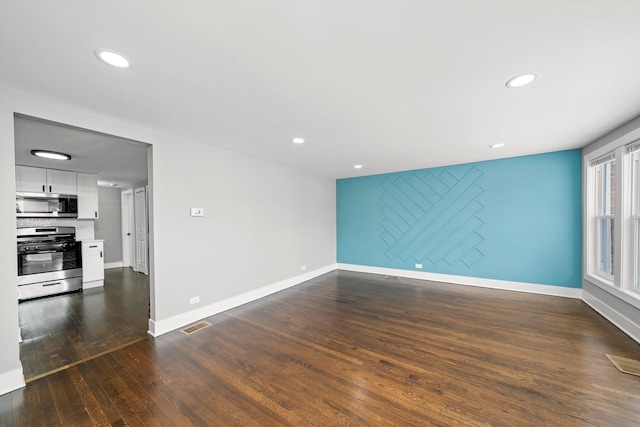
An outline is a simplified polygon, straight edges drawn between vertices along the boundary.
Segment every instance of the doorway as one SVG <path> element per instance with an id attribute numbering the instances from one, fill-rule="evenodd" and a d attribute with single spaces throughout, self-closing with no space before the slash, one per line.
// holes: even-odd
<path id="1" fill-rule="evenodd" d="M 148 198 L 147 200 L 148 186 L 126 190 L 121 193 L 122 238 L 122 243 L 123 261 L 123 265 L 131 268 L 135 271 L 143 274 L 148 275 Z"/>
<path id="2" fill-rule="evenodd" d="M 21 302 L 18 306 L 21 341 L 20 356 L 27 382 L 61 368 L 146 338 L 151 304 L 148 265 L 148 208 L 146 201 L 149 178 L 150 145 L 144 143 L 33 117 L 15 114 L 14 121 L 16 165 L 98 175 L 98 204 L 100 209 L 96 219 L 26 218 L 17 220 L 17 226 L 75 226 L 77 240 L 104 239 L 105 286 Z M 140 249 L 141 264 L 136 259 L 136 250 L 125 251 L 125 232 L 130 233 L 137 240 L 135 213 L 135 190 L 145 188 L 144 218 L 139 221 L 139 227 L 144 227 L 143 237 L 146 246 Z M 43 149 L 70 154 L 72 159 L 61 164 L 30 156 L 31 149 Z M 125 208 L 134 212 L 134 219 L 124 218 L 122 213 Z"/>
<path id="3" fill-rule="evenodd" d="M 134 245 L 135 227 L 135 223 L 133 195 L 133 189 L 129 189 L 121 192 L 121 208 L 122 230 L 123 239 L 122 240 L 123 267 L 129 267 L 135 270 L 135 249 Z"/>

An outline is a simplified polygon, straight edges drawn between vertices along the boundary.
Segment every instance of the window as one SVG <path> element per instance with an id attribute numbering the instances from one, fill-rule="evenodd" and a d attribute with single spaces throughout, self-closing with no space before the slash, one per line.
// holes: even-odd
<path id="1" fill-rule="evenodd" d="M 629 147 L 630 172 L 629 177 L 630 179 L 631 207 L 632 238 L 634 255 L 633 258 L 633 289 L 637 291 L 640 290 L 640 144 Z"/>
<path id="2" fill-rule="evenodd" d="M 597 263 L 598 263 L 597 272 L 606 278 L 612 280 L 614 276 L 615 248 L 614 234 L 615 218 L 615 207 L 616 203 L 615 192 L 615 158 L 609 157 L 596 163 L 595 167 L 596 213 L 596 231 Z"/>
<path id="3" fill-rule="evenodd" d="M 585 157 L 585 265 L 585 279 L 630 303 L 640 309 L 640 139 L 632 143 L 609 145 Z"/>

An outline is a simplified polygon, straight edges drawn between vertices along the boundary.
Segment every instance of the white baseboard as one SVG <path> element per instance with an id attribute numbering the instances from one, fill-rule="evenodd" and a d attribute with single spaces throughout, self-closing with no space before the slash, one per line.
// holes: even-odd
<path id="1" fill-rule="evenodd" d="M 443 274 L 419 271 L 414 271 L 377 267 L 338 263 L 337 269 L 352 271 L 403 277 L 408 278 L 434 281 L 460 285 L 475 286 L 496 289 L 539 294 L 580 299 L 582 298 L 582 289 L 529 283 L 470 277 Z"/>
<path id="2" fill-rule="evenodd" d="M 104 269 L 121 268 L 124 266 L 123 262 L 121 261 L 117 262 L 105 263 L 104 265 Z"/>
<path id="3" fill-rule="evenodd" d="M 449 275 L 425 272 L 416 272 L 404 270 L 346 264 L 334 264 L 270 285 L 194 310 L 163 320 L 157 321 L 149 320 L 149 334 L 155 337 L 180 328 L 200 320 L 264 297 L 276 292 L 283 290 L 337 269 L 360 272 L 389 275 L 456 284 L 547 295 L 582 299 L 582 289 L 518 282 Z"/>
<path id="4" fill-rule="evenodd" d="M 622 314 L 600 300 L 588 292 L 583 290 L 583 301 L 593 309 L 600 314 L 627 335 L 640 344 L 640 325 Z"/>
<path id="5" fill-rule="evenodd" d="M 96 281 L 84 282 L 83 285 L 83 290 L 85 289 L 89 289 L 93 288 L 100 287 L 104 286 L 104 280 L 94 280 Z"/>
<path id="6" fill-rule="evenodd" d="M 259 299 L 280 291 L 294 286 L 324 274 L 336 270 L 336 265 L 332 264 L 273 284 L 220 301 L 170 318 L 158 321 L 149 320 L 149 327 L 148 334 L 155 337 L 180 328 L 200 320 Z"/>
<path id="7" fill-rule="evenodd" d="M 8 393 L 21 388 L 25 386 L 25 382 L 22 367 L 11 371 L 0 374 L 0 395 Z"/>

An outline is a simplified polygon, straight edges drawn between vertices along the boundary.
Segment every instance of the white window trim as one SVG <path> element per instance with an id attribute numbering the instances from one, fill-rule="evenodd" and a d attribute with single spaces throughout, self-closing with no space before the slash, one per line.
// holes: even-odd
<path id="1" fill-rule="evenodd" d="M 583 237 L 584 247 L 583 256 L 585 280 L 614 295 L 624 301 L 640 309 L 640 289 L 634 285 L 638 274 L 634 271 L 638 234 L 627 232 L 635 229 L 635 218 L 640 218 L 640 197 L 632 197 L 631 179 L 639 179 L 631 176 L 632 171 L 631 162 L 632 156 L 627 154 L 629 150 L 630 141 L 619 140 L 608 144 L 584 156 L 583 180 L 585 188 L 584 193 L 585 199 L 583 205 Z M 614 264 L 614 277 L 599 273 L 599 267 L 597 236 L 597 201 L 595 195 L 596 178 L 593 169 L 594 162 L 601 163 L 612 152 L 616 160 L 616 209 L 614 215 L 614 250 L 616 260 Z M 632 215 L 632 207 L 636 208 L 633 212 L 639 215 Z M 636 175 L 640 172 L 637 168 Z"/>
<path id="2" fill-rule="evenodd" d="M 617 267 L 620 262 L 614 263 L 614 275 L 609 275 L 600 271 L 600 253 L 601 245 L 598 244 L 599 228 L 599 223 L 598 219 L 605 218 L 613 218 L 615 225 L 619 220 L 618 215 L 619 209 L 616 209 L 613 216 L 609 215 L 598 215 L 598 206 L 602 206 L 602 190 L 601 186 L 602 182 L 602 177 L 597 175 L 595 168 L 610 160 L 616 159 L 616 174 L 618 169 L 617 164 L 616 151 L 601 154 L 597 152 L 585 158 L 586 176 L 585 182 L 586 188 L 585 194 L 586 198 L 585 205 L 586 209 L 585 220 L 585 228 L 586 228 L 584 241 L 586 245 L 586 276 L 600 285 L 609 287 L 616 286 L 618 275 Z M 618 227 L 614 227 L 614 242 L 617 242 L 617 235 Z M 618 188 L 618 184 L 620 180 L 616 178 L 616 195 Z M 614 244 L 614 253 L 617 253 L 616 248 Z"/>
<path id="3" fill-rule="evenodd" d="M 622 196 L 619 198 L 620 216 L 620 230 L 615 236 L 618 240 L 617 248 L 619 251 L 619 266 L 617 272 L 619 271 L 619 279 L 615 285 L 622 290 L 632 291 L 634 287 L 635 281 L 633 277 L 633 270 L 635 250 L 633 245 L 634 239 L 632 233 L 635 227 L 632 222 L 631 210 L 632 204 L 632 198 L 631 175 L 632 171 L 630 157 L 626 146 L 616 148 L 616 161 L 619 162 L 620 170 L 616 169 L 616 192 Z"/>
<path id="4" fill-rule="evenodd" d="M 594 269 L 593 273 L 611 285 L 615 284 L 615 277 L 614 275 L 610 275 L 602 271 L 599 267 L 600 262 L 602 258 L 601 248 L 602 246 L 601 244 L 597 244 L 598 238 L 602 235 L 600 227 L 601 222 L 599 221 L 602 219 L 614 219 L 614 231 L 616 222 L 615 215 L 594 215 L 593 227 L 594 237 L 596 241 L 594 244 L 595 256 L 592 261 Z M 614 264 L 614 273 L 615 275 L 615 262 Z M 614 247 L 614 254 L 615 252 L 615 244 Z"/>
<path id="5" fill-rule="evenodd" d="M 640 257 L 637 252 L 639 247 L 640 225 L 640 215 L 632 215 L 631 219 L 633 230 L 633 237 L 632 241 L 633 245 L 633 261 L 634 268 L 632 272 L 633 276 L 630 283 L 632 283 L 632 291 L 636 293 L 640 294 L 640 282 L 639 277 L 640 261 Z"/>
<path id="6" fill-rule="evenodd" d="M 629 204 L 628 210 L 629 214 L 629 226 L 628 230 L 632 230 L 631 235 L 627 235 L 628 240 L 627 244 L 631 247 L 626 248 L 629 252 L 631 259 L 628 261 L 635 267 L 630 270 L 631 277 L 626 280 L 629 285 L 627 289 L 631 291 L 633 295 L 640 297 L 640 284 L 638 279 L 638 275 L 640 267 L 639 256 L 640 220 L 640 142 L 632 143 L 627 155 L 628 169 L 628 176 L 624 177 L 628 185 L 629 194 L 628 198 Z M 632 188 L 635 181 L 636 189 Z"/>

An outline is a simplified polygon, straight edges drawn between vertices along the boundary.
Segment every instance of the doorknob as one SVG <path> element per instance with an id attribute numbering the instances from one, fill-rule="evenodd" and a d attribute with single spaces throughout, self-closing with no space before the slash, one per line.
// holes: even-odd
<path id="1" fill-rule="evenodd" d="M 131 234 L 132 233 L 127 233 L 127 236 L 130 236 Z"/>

